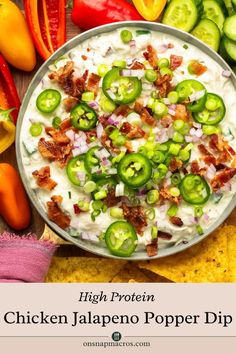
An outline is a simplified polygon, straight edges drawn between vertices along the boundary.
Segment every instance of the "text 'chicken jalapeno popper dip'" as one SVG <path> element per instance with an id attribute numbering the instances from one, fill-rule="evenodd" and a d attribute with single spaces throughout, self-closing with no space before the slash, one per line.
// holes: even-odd
<path id="1" fill-rule="evenodd" d="M 146 249 L 148 256 L 155 256 L 159 249 L 171 247 L 198 237 L 215 222 L 229 204 L 235 192 L 236 156 L 236 131 L 234 122 L 236 109 L 236 93 L 230 78 L 230 73 L 196 47 L 170 35 L 138 28 L 124 28 L 90 38 L 55 61 L 32 95 L 24 119 L 21 132 L 21 145 L 24 167 L 30 185 L 34 190 L 49 219 L 72 236 L 107 247 L 111 254 L 122 257 L 130 256 L 136 251 Z"/>

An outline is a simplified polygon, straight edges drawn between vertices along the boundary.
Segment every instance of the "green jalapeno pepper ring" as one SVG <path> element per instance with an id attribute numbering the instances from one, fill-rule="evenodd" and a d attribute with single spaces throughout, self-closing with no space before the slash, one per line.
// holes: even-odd
<path id="1" fill-rule="evenodd" d="M 205 204 L 208 200 L 210 196 L 210 188 L 208 184 L 204 178 L 199 175 L 192 174 L 188 174 L 183 178 L 179 187 L 180 189 L 181 194 L 183 198 L 187 203 L 195 205 L 200 205 Z"/>
<path id="2" fill-rule="evenodd" d="M 71 183 L 77 186 L 81 186 L 81 182 L 78 176 L 78 173 L 79 171 L 86 172 L 84 164 L 84 155 L 80 155 L 76 157 L 70 159 L 66 167 L 66 169 L 67 175 Z"/>
<path id="3" fill-rule="evenodd" d="M 91 129 L 95 128 L 97 121 L 97 115 L 95 111 L 85 103 L 80 103 L 74 107 L 71 112 L 71 122 L 74 127 L 80 130 L 85 131 L 91 130 Z"/>
<path id="4" fill-rule="evenodd" d="M 200 112 L 194 112 L 193 114 L 194 120 L 202 124 L 211 125 L 215 125 L 219 123 L 224 117 L 226 112 L 226 108 L 224 103 L 221 97 L 220 96 L 213 93 L 207 93 L 207 96 L 205 105 L 204 109 Z"/>
<path id="5" fill-rule="evenodd" d="M 39 111 L 43 113 L 51 113 L 57 108 L 61 101 L 61 96 L 60 92 L 54 89 L 47 89 L 43 91 L 42 91 L 37 98 L 36 102 L 36 106 Z"/>
<path id="6" fill-rule="evenodd" d="M 205 86 L 197 80 L 193 80 L 189 79 L 191 80 L 185 80 L 179 83 L 176 87 L 176 91 L 179 95 L 179 98 L 180 102 L 188 99 L 188 97 L 196 92 L 205 90 L 205 95 L 204 95 L 199 99 L 193 102 L 187 104 L 187 108 L 192 112 L 198 112 L 202 111 L 205 105 L 206 101 L 206 94 L 207 92 Z"/>
<path id="7" fill-rule="evenodd" d="M 136 77 L 122 77 L 120 74 L 121 69 L 117 68 L 113 68 L 104 76 L 102 85 L 102 89 L 105 96 L 114 102 L 118 104 L 126 104 L 134 102 L 140 95 L 142 90 L 142 85 L 140 80 Z"/>
<path id="8" fill-rule="evenodd" d="M 119 163 L 117 169 L 118 175 L 123 182 L 124 183 L 129 187 L 132 188 L 137 188 L 142 186 L 151 178 L 152 170 L 152 166 L 149 160 L 143 155 L 139 153 L 131 153 L 124 156 Z"/>
<path id="9" fill-rule="evenodd" d="M 137 235 L 135 230 L 131 224 L 125 221 L 116 221 L 110 225 L 106 231 L 105 236 L 105 240 L 107 247 L 112 254 L 116 256 L 124 257 L 128 257 L 132 255 L 132 254 L 135 250 L 137 246 Z"/>

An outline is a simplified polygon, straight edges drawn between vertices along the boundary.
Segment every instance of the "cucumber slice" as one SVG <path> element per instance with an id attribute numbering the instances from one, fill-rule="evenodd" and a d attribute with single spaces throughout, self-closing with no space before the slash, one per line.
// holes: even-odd
<path id="1" fill-rule="evenodd" d="M 193 35 L 204 42 L 206 44 L 213 49 L 213 50 L 218 51 L 220 43 L 221 35 L 220 31 L 217 25 L 212 21 L 208 19 L 202 19 L 199 23 L 193 30 L 191 33 Z"/>
<path id="2" fill-rule="evenodd" d="M 167 25 L 180 29 L 184 31 L 189 32 L 193 29 L 202 13 L 203 9 L 202 0 L 172 0 L 167 7 L 165 12 L 163 18 L 162 22 Z"/>
<path id="3" fill-rule="evenodd" d="M 225 16 L 224 14 L 222 5 L 216 0 L 204 0 L 203 3 L 204 10 L 202 18 L 204 19 L 205 18 L 209 19 L 216 23 L 222 33 Z"/>
<path id="4" fill-rule="evenodd" d="M 236 62 L 236 42 L 229 39 L 230 38 L 224 37 L 223 36 L 222 42 L 223 50 L 224 48 L 225 52 L 229 59 L 228 61 L 235 62 Z"/>
<path id="5" fill-rule="evenodd" d="M 225 21 L 223 28 L 224 34 L 230 39 L 236 41 L 236 15 L 234 15 L 232 16 L 227 18 Z"/>

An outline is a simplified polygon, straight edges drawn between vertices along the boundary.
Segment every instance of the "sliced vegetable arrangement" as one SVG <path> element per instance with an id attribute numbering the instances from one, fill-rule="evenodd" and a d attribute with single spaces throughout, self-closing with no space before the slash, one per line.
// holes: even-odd
<path id="1" fill-rule="evenodd" d="M 230 121 L 233 110 L 225 104 L 232 86 L 224 93 L 222 88 L 228 81 L 230 72 L 223 71 L 218 64 L 194 47 L 172 37 L 168 39 L 161 34 L 142 28 L 122 28 L 117 31 L 91 38 L 56 61 L 33 95 L 25 118 L 22 142 L 24 150 L 26 172 L 48 214 L 49 219 L 74 236 L 98 242 L 107 247 L 112 254 L 120 257 L 131 256 L 138 246 L 146 247 L 149 256 L 156 256 L 158 247 L 166 247 L 202 234 L 216 219 L 230 200 L 233 178 L 236 173 L 235 162 L 235 143 L 234 130 Z M 199 6 L 199 2 L 192 1 L 195 7 Z M 217 90 L 214 85 L 217 76 Z M 199 24 L 209 20 L 203 19 Z"/>

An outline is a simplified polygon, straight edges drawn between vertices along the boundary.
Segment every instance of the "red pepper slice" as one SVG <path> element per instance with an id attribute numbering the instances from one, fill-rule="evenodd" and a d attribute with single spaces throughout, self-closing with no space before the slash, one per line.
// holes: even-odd
<path id="1" fill-rule="evenodd" d="M 26 19 L 30 29 L 33 39 L 35 46 L 41 57 L 45 60 L 56 50 L 65 43 L 66 39 L 66 0 L 33 0 L 24 0 L 24 4 Z"/>
<path id="2" fill-rule="evenodd" d="M 0 108 L 5 109 L 15 108 L 10 114 L 14 122 L 15 124 L 16 122 L 20 105 L 20 101 L 16 88 L 14 81 L 7 63 L 6 62 L 2 55 L 0 53 Z"/>
<path id="3" fill-rule="evenodd" d="M 86 29 L 90 29 L 104 24 L 122 21 L 135 20 L 144 20 L 135 8 L 125 0 L 98 0 L 94 1 L 88 0 L 74 0 L 74 4 L 71 16 L 73 22 L 81 28 Z"/>

